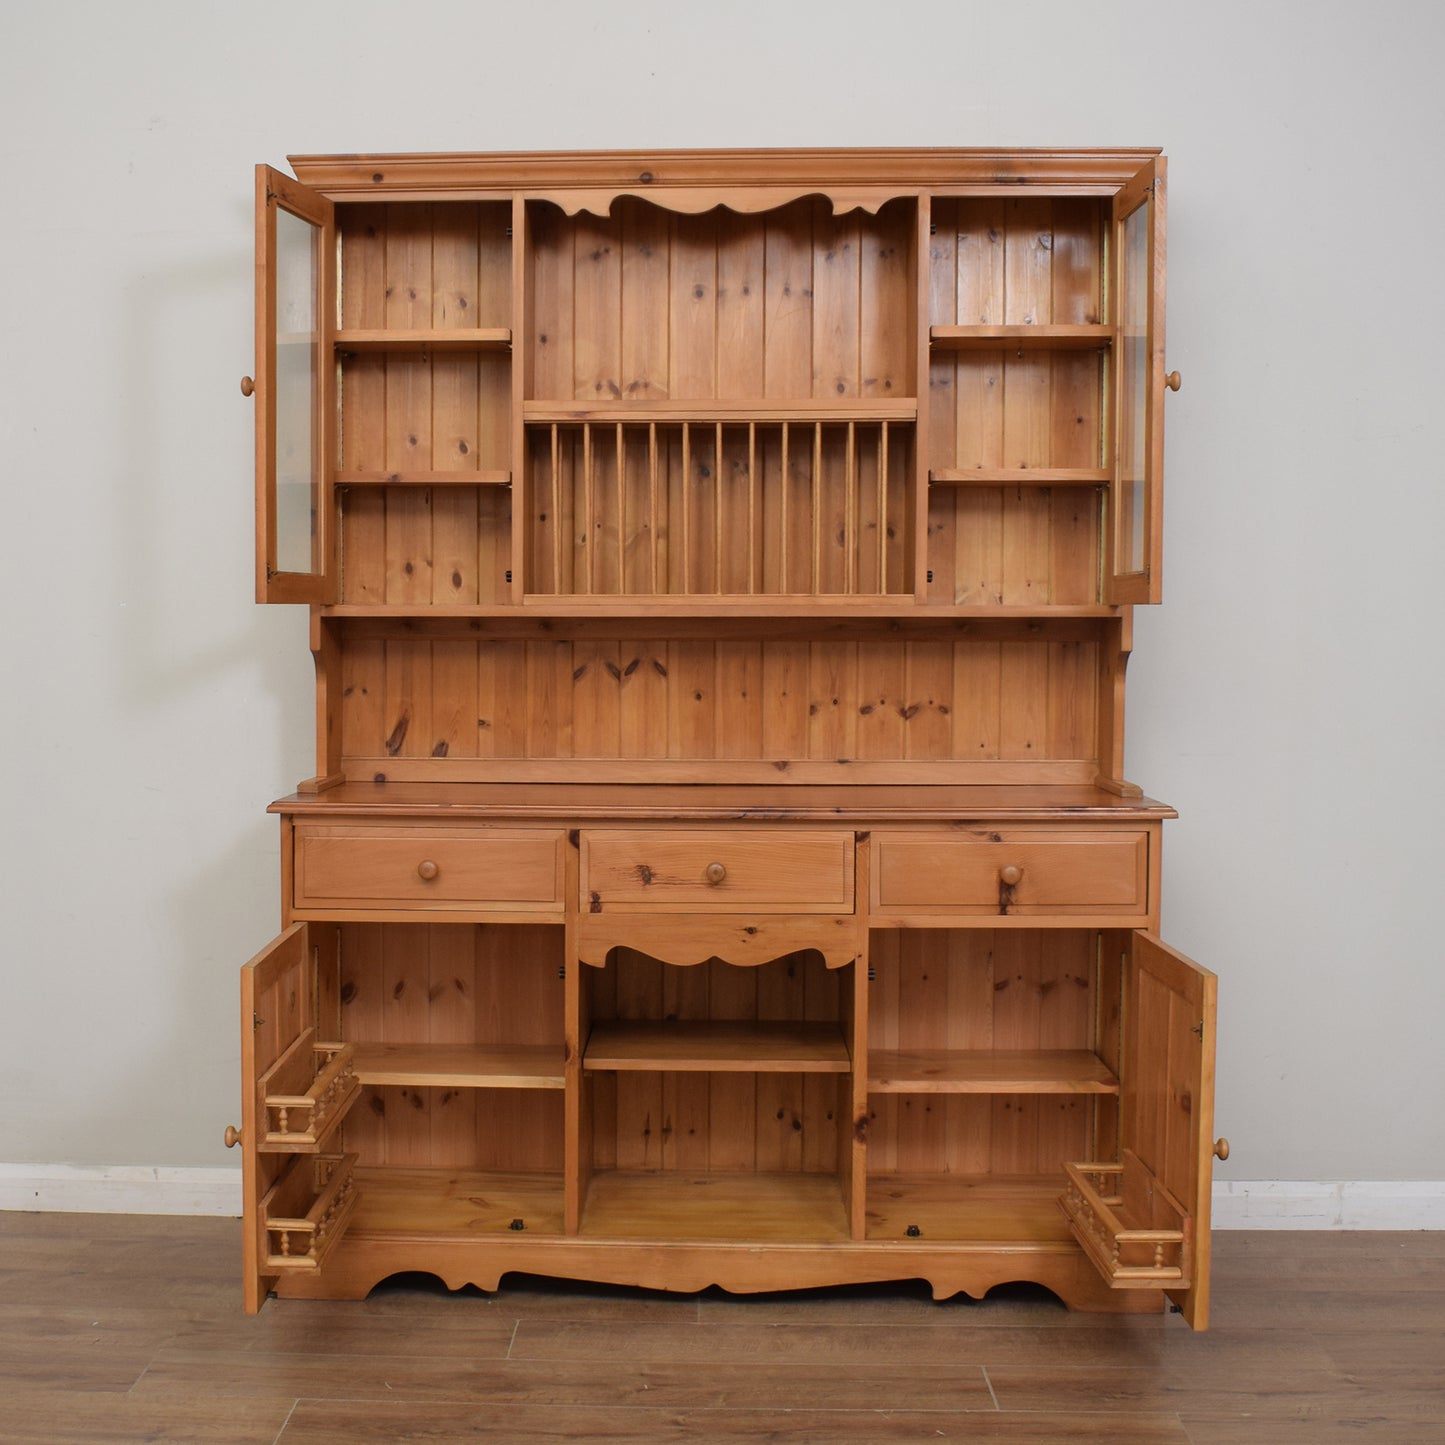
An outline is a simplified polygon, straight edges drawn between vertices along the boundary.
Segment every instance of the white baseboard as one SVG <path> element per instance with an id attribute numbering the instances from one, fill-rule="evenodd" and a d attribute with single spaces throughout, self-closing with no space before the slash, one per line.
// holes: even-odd
<path id="1" fill-rule="evenodd" d="M 1432 1230 L 1445 1229 L 1445 1181 L 1215 1181 L 1212 1198 L 1212 1227 L 1223 1230 Z"/>
<path id="2" fill-rule="evenodd" d="M 79 1166 L 0 1163 L 0 1210 L 33 1211 L 238 1216 L 241 1212 L 241 1174 L 237 1168 L 173 1168 L 130 1166 Z"/>
<path id="3" fill-rule="evenodd" d="M 1445 1229 L 1445 1181 L 1226 1181 L 1213 1185 L 1212 1227 L 1223 1230 L 1299 1229 L 1396 1230 Z M 241 1212 L 240 1172 L 233 1168 L 153 1168 L 133 1166 L 91 1166 L 0 1164 L 0 1210 L 234 1216 Z"/>

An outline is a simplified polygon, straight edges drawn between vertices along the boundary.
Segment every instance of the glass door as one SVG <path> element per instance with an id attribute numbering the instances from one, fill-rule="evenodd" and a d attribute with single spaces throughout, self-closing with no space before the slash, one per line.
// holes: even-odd
<path id="1" fill-rule="evenodd" d="M 255 390 L 257 401 L 257 601 L 318 603 L 334 600 L 334 569 L 332 479 L 336 260 L 334 208 L 330 201 L 267 166 L 257 167 L 257 342 Z"/>
<path id="2" fill-rule="evenodd" d="M 1114 294 L 1114 453 L 1108 512 L 1106 600 L 1112 603 L 1156 603 L 1161 596 L 1164 351 L 1165 161 L 1160 157 L 1138 172 L 1115 198 L 1113 214 Z"/>

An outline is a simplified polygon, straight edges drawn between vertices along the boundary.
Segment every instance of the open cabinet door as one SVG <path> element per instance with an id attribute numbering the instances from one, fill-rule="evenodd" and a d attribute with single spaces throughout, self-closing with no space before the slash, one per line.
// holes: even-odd
<path id="1" fill-rule="evenodd" d="M 1140 170 L 1115 197 L 1112 216 L 1113 296 L 1113 460 L 1107 517 L 1105 600 L 1111 603 L 1158 603 L 1162 594 L 1162 514 L 1165 300 L 1165 214 L 1166 162 L 1161 156 Z"/>
<path id="2" fill-rule="evenodd" d="M 335 383 L 336 248 L 334 206 L 325 198 L 267 166 L 258 166 L 256 202 L 256 340 L 257 601 L 322 603 L 334 600 L 336 567 L 333 507 Z"/>
<path id="3" fill-rule="evenodd" d="M 245 1310 L 254 1314 L 283 1273 L 316 1270 L 345 1227 L 356 1200 L 351 1183 L 352 1157 L 330 1152 L 329 1142 L 360 1091 L 349 1046 L 316 1041 L 315 956 L 307 924 L 297 923 L 288 929 L 241 969 L 242 1125 L 239 1136 L 228 1130 L 227 1143 L 241 1142 L 243 1150 L 243 1267 Z"/>
<path id="4" fill-rule="evenodd" d="M 1127 935 L 1124 1058 L 1121 1085 L 1121 1152 L 1127 1166 L 1132 1158 L 1185 1213 L 1184 1265 L 1187 1284 L 1165 1290 L 1194 1329 L 1206 1329 L 1208 1320 L 1217 978 L 1146 931 Z"/>
<path id="5" fill-rule="evenodd" d="M 1197 1330 L 1208 1326 L 1216 977 L 1144 931 L 1105 935 L 1106 946 L 1121 949 L 1124 999 L 1118 1161 L 1066 1164 L 1067 1186 L 1061 1204 L 1079 1241 L 1112 1289 L 1162 1289 Z"/>

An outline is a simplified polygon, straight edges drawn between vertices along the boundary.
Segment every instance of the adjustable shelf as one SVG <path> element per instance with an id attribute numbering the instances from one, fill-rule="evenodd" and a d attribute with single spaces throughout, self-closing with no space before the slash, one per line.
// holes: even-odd
<path id="1" fill-rule="evenodd" d="M 965 487 L 1030 486 L 1065 487 L 1097 487 L 1110 482 L 1110 473 L 1104 468 L 1010 467 L 995 468 L 977 467 L 973 468 L 936 468 L 929 472 L 930 483 L 935 486 Z"/>
<path id="2" fill-rule="evenodd" d="M 851 1062 L 838 1024 L 827 1023 L 744 1021 L 671 1021 L 596 1022 L 584 1051 L 583 1068 L 592 1071 L 609 1070 L 726 1072 L 847 1073 Z"/>
<path id="3" fill-rule="evenodd" d="M 400 470 L 372 470 L 338 471 L 334 478 L 337 487 L 370 487 L 374 486 L 397 487 L 500 486 L 510 486 L 512 479 L 511 471 L 506 469 Z"/>
<path id="4" fill-rule="evenodd" d="M 1109 324 L 1081 323 L 1077 324 L 938 325 L 930 326 L 930 341 L 933 348 L 940 351 L 996 350 L 1103 350 L 1112 344 L 1115 328 Z"/>
<path id="5" fill-rule="evenodd" d="M 1118 1094 L 1119 1078 L 1090 1050 L 923 1050 L 871 1050 L 869 1057 L 869 1093 L 934 1094 Z"/>
<path id="6" fill-rule="evenodd" d="M 420 328 L 341 328 L 333 336 L 337 353 L 367 354 L 382 353 L 400 354 L 423 353 L 505 351 L 511 347 L 511 328 L 492 328 L 477 327 L 442 329 Z"/>
<path id="7" fill-rule="evenodd" d="M 452 1088 L 509 1089 L 563 1089 L 564 1083 L 561 1049 L 543 1045 L 529 1046 L 359 1043 L 353 1046 L 355 1071 L 362 1084 L 378 1086 L 388 1085 L 437 1086 Z"/>

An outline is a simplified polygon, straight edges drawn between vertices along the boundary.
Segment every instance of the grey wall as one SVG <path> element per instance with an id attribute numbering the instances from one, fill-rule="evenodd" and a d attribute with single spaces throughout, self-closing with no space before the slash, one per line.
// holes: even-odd
<path id="1" fill-rule="evenodd" d="M 0 210 L 0 455 L 4 459 L 0 630 L 3 930 L 0 934 L 0 1162 L 218 1165 L 222 1124 L 236 1117 L 236 967 L 277 930 L 277 837 L 264 805 L 311 771 L 305 615 L 251 605 L 251 409 L 236 384 L 251 365 L 252 163 L 304 151 L 776 145 L 1163 145 L 1171 159 L 1169 359 L 1185 386 L 1169 403 L 1166 607 L 1140 615 L 1132 676 L 1129 775 L 1182 811 L 1166 843 L 1165 936 L 1222 974 L 1218 1117 L 1236 1152 L 1220 1178 L 1445 1179 L 1445 979 L 1439 940 L 1442 650 L 1432 617 L 1442 589 L 1441 274 L 1442 9 L 1415 4 L 1219 4 L 743 3 L 532 4 L 346 3 L 12 6 L 0 52 L 4 203 Z"/>

